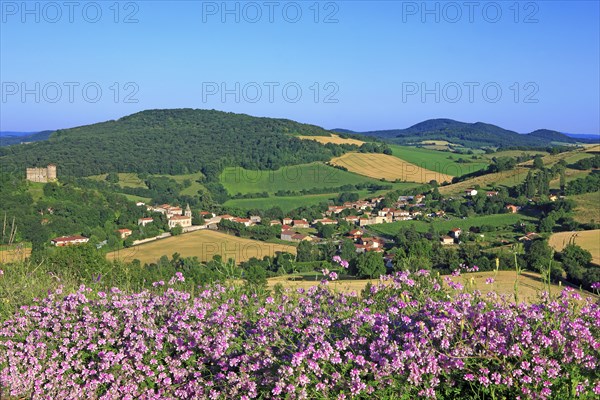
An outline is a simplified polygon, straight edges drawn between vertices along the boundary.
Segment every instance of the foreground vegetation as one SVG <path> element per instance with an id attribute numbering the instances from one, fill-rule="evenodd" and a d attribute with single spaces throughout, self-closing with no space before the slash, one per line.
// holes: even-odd
<path id="1" fill-rule="evenodd" d="M 492 293 L 485 296 L 466 290 L 462 284 L 447 280 L 448 290 L 438 276 L 431 276 L 428 271 L 400 272 L 358 293 L 340 293 L 328 288 L 327 280 L 335 280 L 337 275 L 325 269 L 323 285 L 295 292 L 278 288 L 269 293 L 255 288 L 212 286 L 193 293 L 183 274 L 177 271 L 169 282 L 156 281 L 151 289 L 131 293 L 113 287 L 109 292 L 82 286 L 74 294 L 56 290 L 35 304 L 25 307 L 0 328 L 0 383 L 8 396 L 35 398 L 205 398 L 218 399 L 241 398 L 367 398 L 407 399 L 416 397 L 445 399 L 508 398 L 596 398 L 600 393 L 598 373 L 600 331 L 597 318 L 600 304 L 566 289 L 557 299 L 544 294 L 533 305 L 517 304 Z"/>

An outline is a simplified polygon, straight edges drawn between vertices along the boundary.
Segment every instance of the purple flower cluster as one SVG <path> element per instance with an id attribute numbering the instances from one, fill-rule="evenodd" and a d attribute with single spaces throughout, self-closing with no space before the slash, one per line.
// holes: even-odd
<path id="1" fill-rule="evenodd" d="M 384 277 L 361 297 L 354 293 L 338 293 L 322 285 L 305 290 L 276 292 L 266 295 L 251 294 L 242 289 L 217 286 L 202 291 L 194 297 L 169 285 L 140 293 L 126 294 L 115 288 L 108 293 L 96 293 L 86 287 L 66 296 L 55 293 L 34 305 L 27 307 L 0 327 L 0 385 L 8 396 L 38 398 L 162 399 L 167 398 L 222 399 L 280 398 L 297 399 L 328 398 L 462 398 L 469 397 L 522 398 L 599 398 L 600 388 L 598 373 L 600 354 L 600 303 L 591 299 L 581 300 L 569 289 L 556 299 L 544 294 L 537 304 L 515 304 L 492 293 L 483 297 L 476 293 L 448 293 L 427 270 Z M 183 276 L 176 276 L 170 285 L 183 280 Z"/>

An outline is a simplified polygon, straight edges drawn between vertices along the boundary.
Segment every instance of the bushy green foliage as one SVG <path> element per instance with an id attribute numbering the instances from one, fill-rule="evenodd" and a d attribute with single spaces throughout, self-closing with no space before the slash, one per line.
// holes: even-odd
<path id="1" fill-rule="evenodd" d="M 283 166 L 316 161 L 326 161 L 343 153 L 343 146 L 330 144 L 323 145 L 313 141 L 296 139 L 292 134 L 328 136 L 328 132 L 318 127 L 281 119 L 259 118 L 246 115 L 207 110 L 174 109 L 144 111 L 115 120 L 71 129 L 56 131 L 48 141 L 35 143 L 25 146 L 12 146 L 3 148 L 0 165 L 5 168 L 17 168 L 22 171 L 31 166 L 43 166 L 53 162 L 58 165 L 59 176 L 87 176 L 110 172 L 143 172 L 151 174 L 183 174 L 202 171 L 208 181 L 215 181 L 225 166 L 239 166 L 255 170 L 279 168 Z"/>

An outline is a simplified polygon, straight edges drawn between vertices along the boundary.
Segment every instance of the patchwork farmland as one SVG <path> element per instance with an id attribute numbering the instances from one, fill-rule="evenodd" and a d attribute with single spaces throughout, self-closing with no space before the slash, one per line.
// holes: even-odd
<path id="1" fill-rule="evenodd" d="M 367 153 L 347 153 L 342 156 L 332 159 L 331 163 L 348 169 L 349 171 L 376 179 L 384 179 L 388 181 L 398 180 L 408 182 L 426 183 L 436 179 L 439 183 L 446 182 L 451 182 L 453 177 L 439 172 L 428 170 L 390 155 Z"/>

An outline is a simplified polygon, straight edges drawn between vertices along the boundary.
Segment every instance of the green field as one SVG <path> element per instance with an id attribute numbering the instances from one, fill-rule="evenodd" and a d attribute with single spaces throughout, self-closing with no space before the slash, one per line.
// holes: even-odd
<path id="1" fill-rule="evenodd" d="M 499 228 L 509 226 L 521 221 L 535 221 L 534 218 L 518 214 L 494 214 L 496 215 L 478 216 L 465 219 L 455 218 L 448 220 L 434 220 L 433 224 L 437 231 L 442 234 L 454 228 L 459 228 L 465 231 L 472 226 L 492 225 Z M 402 227 L 414 226 L 417 231 L 422 232 L 427 232 L 432 224 L 424 221 L 400 221 L 392 223 L 371 225 L 367 229 L 384 235 L 393 236 L 399 232 Z"/>
<path id="2" fill-rule="evenodd" d="M 220 177 L 220 181 L 230 194 L 234 195 L 239 193 L 243 194 L 264 192 L 275 193 L 280 190 L 300 191 L 304 189 L 340 187 L 340 186 L 367 183 L 382 184 L 379 180 L 374 179 L 331 167 L 322 163 L 312 163 L 285 167 L 277 170 L 252 171 L 239 167 L 232 167 L 226 168 Z"/>
<path id="3" fill-rule="evenodd" d="M 123 194 L 128 200 L 138 202 L 138 201 L 146 203 L 148 203 L 152 200 L 149 198 L 144 197 L 128 194 Z"/>
<path id="4" fill-rule="evenodd" d="M 192 196 L 197 195 L 198 191 L 204 189 L 204 186 L 196 182 L 205 176 L 200 172 L 196 173 L 179 175 L 161 175 L 170 178 L 181 184 L 187 179 L 191 181 L 191 186 L 187 187 L 180 191 L 180 195 L 188 195 Z"/>
<path id="5" fill-rule="evenodd" d="M 549 153 L 544 151 L 522 150 L 506 150 L 488 154 L 484 154 L 483 156 L 488 159 L 504 157 L 510 157 L 514 158 L 525 154 L 531 155 L 533 159 L 533 157 L 538 154 L 542 156 L 548 155 Z"/>
<path id="6" fill-rule="evenodd" d="M 191 181 L 191 186 L 188 187 L 181 190 L 180 194 L 193 196 L 197 194 L 199 190 L 205 189 L 203 188 L 205 187 L 196 181 L 204 177 L 200 171 L 196 173 L 177 175 L 153 175 L 159 177 L 160 176 L 172 179 L 181 184 L 187 179 Z M 144 181 L 140 179 L 136 173 L 118 173 L 119 179 L 118 185 L 122 187 L 137 188 L 147 188 L 147 187 Z M 89 176 L 86 178 L 98 181 L 105 181 L 107 174 L 101 174 L 99 175 Z M 126 195 L 130 198 L 137 201 L 144 201 L 144 198 L 128 195 Z"/>
<path id="7" fill-rule="evenodd" d="M 136 173 L 118 173 L 119 180 L 118 185 L 122 187 L 141 188 L 147 188 L 146 183 L 138 177 Z M 105 181 L 108 174 L 102 174 L 86 177 L 90 179 L 97 181 Z"/>
<path id="8" fill-rule="evenodd" d="M 43 190 L 45 183 L 32 182 L 28 182 L 28 188 L 27 190 L 32 197 L 34 201 L 39 201 L 44 195 Z"/>
<path id="9" fill-rule="evenodd" d="M 245 209 L 268 209 L 274 207 L 279 207 L 285 212 L 301 207 L 315 205 L 335 199 L 339 193 L 329 193 L 327 194 L 322 194 L 288 197 L 272 196 L 268 198 L 244 199 L 233 199 L 226 202 L 223 206 Z M 386 191 L 380 191 L 370 192 L 367 190 L 356 191 L 361 198 L 366 198 L 371 196 L 375 197 L 386 193 Z M 412 183 L 394 184 L 395 187 L 411 188 L 416 185 Z"/>
<path id="10" fill-rule="evenodd" d="M 598 205 L 600 204 L 600 192 L 593 192 L 591 193 L 582 194 L 580 195 L 570 196 L 567 198 L 574 200 L 577 205 L 575 211 L 574 219 L 581 223 L 588 223 L 592 221 L 596 222 L 596 223 L 600 222 L 600 209 Z"/>
<path id="11" fill-rule="evenodd" d="M 471 155 L 453 153 L 407 146 L 394 145 L 390 145 L 393 155 L 403 160 L 414 164 L 426 169 L 438 172 L 452 176 L 462 176 L 485 168 L 490 164 L 485 160 L 470 160 Z M 455 162 L 460 158 L 470 161 L 469 163 L 461 163 Z"/>

